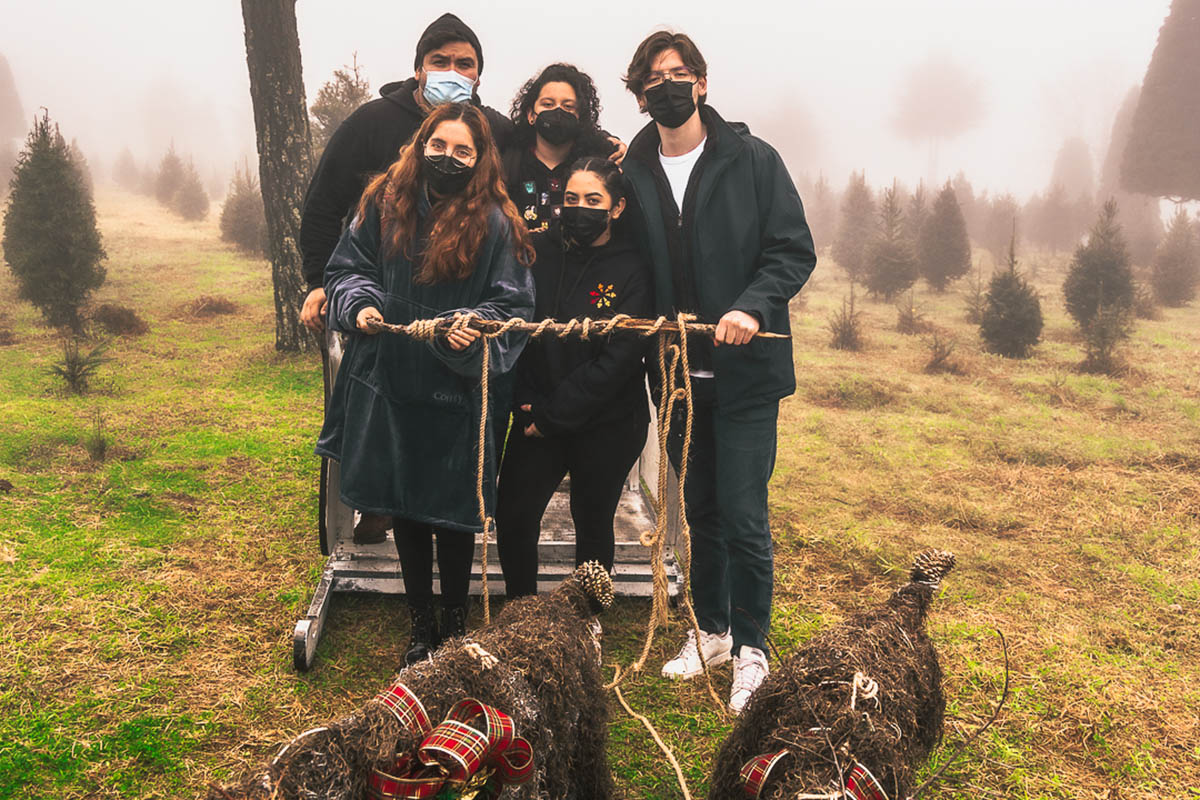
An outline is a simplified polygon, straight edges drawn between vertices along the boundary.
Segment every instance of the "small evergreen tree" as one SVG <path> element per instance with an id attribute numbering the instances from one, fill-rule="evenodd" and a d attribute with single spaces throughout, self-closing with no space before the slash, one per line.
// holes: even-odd
<path id="1" fill-rule="evenodd" d="M 1200 244 L 1197 240 L 1197 230 L 1182 207 L 1177 212 L 1154 257 L 1150 278 L 1156 296 L 1163 305 L 1176 307 L 1185 305 L 1195 297 L 1200 276 Z"/>
<path id="2" fill-rule="evenodd" d="M 122 151 L 115 162 L 113 170 L 113 179 L 119 187 L 128 191 L 138 191 L 141 180 L 141 172 L 130 150 L 127 146 Z"/>
<path id="3" fill-rule="evenodd" d="M 357 62 L 357 56 L 355 52 L 352 63 L 334 71 L 333 78 L 322 85 L 310 109 L 314 152 L 320 154 L 337 128 L 351 113 L 370 99 L 370 87 Z"/>
<path id="4" fill-rule="evenodd" d="M 903 219 L 896 186 L 894 185 L 885 191 L 882 200 L 876 237 L 869 250 L 866 262 L 865 283 L 869 292 L 890 301 L 913 285 L 919 276 L 915 254 L 904 236 L 902 225 Z"/>
<path id="5" fill-rule="evenodd" d="M 154 182 L 154 195 L 160 204 L 169 207 L 176 193 L 182 185 L 185 177 L 185 169 L 183 161 L 177 154 L 172 144 L 160 163 Z"/>
<path id="6" fill-rule="evenodd" d="M 1128 252 L 1117 217 L 1118 211 L 1115 200 L 1110 199 L 1105 204 L 1085 244 L 1079 246 L 1076 250 L 1063 285 L 1063 290 L 1067 311 L 1081 328 L 1086 330 L 1096 316 L 1102 304 L 1114 312 L 1131 312 L 1134 298 L 1133 276 Z"/>
<path id="7" fill-rule="evenodd" d="M 986 350 L 1010 358 L 1026 358 L 1039 341 L 1044 322 L 1039 299 L 1035 290 L 1017 271 L 1016 246 L 1016 230 L 1014 224 L 1010 242 L 1007 269 L 997 272 L 991 279 L 980 321 L 980 334 Z"/>
<path id="8" fill-rule="evenodd" d="M 92 198 L 57 126 L 43 113 L 42 119 L 36 119 L 14 171 L 11 197 L 4 216 L 3 246 L 5 258 L 17 281 L 19 296 L 35 305 L 50 324 L 79 330 L 82 326 L 80 311 L 92 292 L 102 284 L 106 274 L 101 262 L 105 256 L 96 222 Z"/>
<path id="9" fill-rule="evenodd" d="M 183 177 L 179 187 L 172 198 L 171 203 L 172 210 L 185 219 L 191 221 L 198 221 L 207 217 L 210 203 L 201 181 L 193 163 L 189 162 L 184 169 Z"/>
<path id="10" fill-rule="evenodd" d="M 936 199 L 929 218 L 922 227 L 919 238 L 919 258 L 921 275 L 936 292 L 943 292 L 950 283 L 966 274 L 971 268 L 971 249 L 964 219 L 951 183 L 948 181 Z"/>
<path id="11" fill-rule="evenodd" d="M 875 229 L 875 206 L 871 191 L 865 180 L 865 173 L 852 173 L 842 200 L 839 224 L 832 249 L 832 257 L 850 278 L 852 282 L 861 280 L 866 266 L 867 250 L 874 237 Z"/>
<path id="12" fill-rule="evenodd" d="M 242 250 L 257 255 L 265 255 L 267 251 L 267 236 L 263 203 L 258 180 L 247 168 L 236 168 L 222 210 L 220 221 L 221 238 Z"/>

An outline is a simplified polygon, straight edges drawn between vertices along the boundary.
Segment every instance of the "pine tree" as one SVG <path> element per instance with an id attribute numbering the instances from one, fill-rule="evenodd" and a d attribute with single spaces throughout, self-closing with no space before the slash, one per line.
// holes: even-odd
<path id="1" fill-rule="evenodd" d="M 247 169 L 236 168 L 227 193 L 220 220 L 221 238 L 242 250 L 257 255 L 265 255 L 267 247 L 266 225 L 260 188 L 257 178 Z"/>
<path id="2" fill-rule="evenodd" d="M 44 114 L 34 125 L 19 156 L 12 183 L 12 193 L 4 218 L 3 248 L 6 260 L 17 281 L 19 296 L 35 305 L 49 324 L 80 330 L 82 326 L 81 310 L 92 292 L 104 282 L 106 272 L 101 264 L 105 254 L 96 224 L 94 207 L 81 175 L 57 126 Z"/>
<path id="3" fill-rule="evenodd" d="M 321 86 L 311 107 L 313 145 L 317 154 L 321 153 L 336 129 L 351 113 L 370 99 L 370 85 L 357 62 L 357 55 L 355 52 L 352 64 L 335 70 L 333 78 Z"/>
<path id="4" fill-rule="evenodd" d="M 832 250 L 833 259 L 847 274 L 852 282 L 861 280 L 866 266 L 867 250 L 874 237 L 876 221 L 876 211 L 872 193 L 865 180 L 865 173 L 852 173 L 842 199 L 840 219 Z"/>
<path id="5" fill-rule="evenodd" d="M 895 184 L 883 194 L 879 215 L 879 224 L 876 236 L 868 252 L 865 273 L 865 284 L 870 293 L 890 301 L 915 283 L 918 276 L 918 269 L 915 255 L 903 232 L 903 216 Z"/>
<path id="6" fill-rule="evenodd" d="M 141 172 L 130 151 L 128 147 L 122 150 L 115 163 L 113 170 L 113 179 L 119 187 L 128 191 L 137 191 L 141 180 Z"/>
<path id="7" fill-rule="evenodd" d="M 987 351 L 1011 358 L 1026 358 L 1039 341 L 1044 322 L 1037 293 L 1017 270 L 1016 249 L 1016 227 L 1014 223 L 1010 240 L 1007 269 L 999 271 L 991 278 L 980 320 L 980 334 Z"/>
<path id="8" fill-rule="evenodd" d="M 1158 301 L 1164 305 L 1176 307 L 1185 305 L 1195 297 L 1200 276 L 1200 244 L 1197 240 L 1197 230 L 1184 209 L 1179 208 L 1153 260 L 1150 279 Z"/>
<path id="9" fill-rule="evenodd" d="M 207 217 L 210 201 L 193 163 L 190 160 L 184 169 L 182 180 L 171 200 L 171 207 L 174 212 L 185 219 L 191 221 L 198 221 Z"/>
<path id="10" fill-rule="evenodd" d="M 175 195 L 183 183 L 185 175 L 184 163 L 177 154 L 172 144 L 160 163 L 155 179 L 154 188 L 154 195 L 161 205 L 170 206 Z"/>
<path id="11" fill-rule="evenodd" d="M 1132 311 L 1134 296 L 1134 286 L 1130 259 L 1121 229 L 1117 220 L 1118 210 L 1115 200 L 1110 200 L 1105 203 L 1086 243 L 1077 248 L 1063 286 L 1064 297 L 1068 313 L 1085 332 L 1102 306 L 1116 313 Z"/>
<path id="12" fill-rule="evenodd" d="M 918 254 L 921 274 L 934 291 L 941 292 L 953 281 L 967 274 L 971 266 L 971 249 L 964 219 L 960 210 L 952 184 L 948 181 L 936 198 L 929 218 L 921 229 L 918 244 Z"/>
<path id="13" fill-rule="evenodd" d="M 1173 0 L 1170 12 L 1160 31 L 1157 45 L 1147 70 L 1122 165 L 1122 182 L 1126 190 L 1161 197 L 1200 199 L 1200 106 L 1200 94 L 1196 90 L 1200 78 L 1200 0 Z"/>

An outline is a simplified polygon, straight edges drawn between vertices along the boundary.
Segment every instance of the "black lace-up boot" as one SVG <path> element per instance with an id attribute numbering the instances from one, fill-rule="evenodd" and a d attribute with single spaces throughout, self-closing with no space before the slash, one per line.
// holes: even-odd
<path id="1" fill-rule="evenodd" d="M 411 624 L 411 636 L 408 649 L 405 655 L 405 666 L 411 665 L 427 659 L 440 644 L 439 630 L 432 600 L 410 600 L 409 605 Z"/>
<path id="2" fill-rule="evenodd" d="M 448 604 L 443 601 L 441 621 L 441 628 L 442 634 L 445 639 L 464 636 L 466 632 L 466 626 L 467 608 L 465 604 Z"/>

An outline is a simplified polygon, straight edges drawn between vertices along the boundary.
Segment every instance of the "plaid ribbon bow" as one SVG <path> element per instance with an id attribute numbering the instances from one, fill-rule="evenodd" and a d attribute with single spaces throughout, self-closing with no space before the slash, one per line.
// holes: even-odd
<path id="1" fill-rule="evenodd" d="M 403 684 L 395 683 L 376 698 L 390 710 L 405 729 L 422 738 L 415 753 L 399 754 L 390 772 L 375 768 L 369 778 L 368 797 L 372 800 L 417 800 L 437 797 L 448 788 L 473 786 L 480 790 L 479 796 L 495 796 L 505 785 L 523 783 L 531 777 L 533 769 L 533 751 L 527 740 L 516 736 L 514 723 L 508 715 L 471 698 L 460 701 L 451 710 L 443 722 L 432 727 L 427 713 L 418 698 Z M 486 787 L 496 779 L 494 790 Z"/>
<path id="2" fill-rule="evenodd" d="M 790 751 L 786 749 L 775 752 L 759 755 L 747 762 L 740 771 L 740 776 L 743 781 L 745 793 L 752 798 L 759 798 L 763 788 L 772 770 Z M 832 795 L 848 800 L 889 800 L 878 781 L 865 766 L 856 762 L 845 779 L 845 792 Z"/>

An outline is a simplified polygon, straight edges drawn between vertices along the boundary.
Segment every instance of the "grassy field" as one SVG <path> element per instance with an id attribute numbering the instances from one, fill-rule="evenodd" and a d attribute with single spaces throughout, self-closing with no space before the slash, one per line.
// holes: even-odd
<path id="1" fill-rule="evenodd" d="M 275 354 L 269 268 L 218 244 L 215 220 L 184 224 L 145 199 L 101 192 L 98 204 L 110 278 L 96 299 L 134 306 L 152 327 L 144 337 L 114 339 L 94 392 L 68 396 L 46 370 L 60 355 L 58 340 L 27 304 L 9 301 L 0 319 L 16 340 L 0 352 L 0 477 L 14 484 L 0 502 L 0 798 L 191 797 L 265 759 L 296 732 L 349 713 L 386 683 L 402 652 L 407 626 L 398 599 L 337 598 L 314 672 L 300 676 L 291 669 L 291 633 L 322 567 L 315 531 L 317 464 L 311 452 L 322 411 L 318 360 Z M 895 309 L 863 301 L 869 347 L 854 355 L 828 349 L 826 319 L 848 288 L 826 262 L 795 312 L 799 392 L 783 404 L 772 504 L 778 563 L 774 641 L 785 653 L 853 611 L 877 603 L 901 582 L 912 554 L 931 545 L 956 551 L 960 560 L 930 618 L 947 677 L 948 730 L 933 767 L 988 717 L 1004 678 L 997 629 L 1010 645 L 1012 696 L 999 722 L 975 743 L 926 798 L 1200 798 L 1200 307 L 1167 310 L 1159 321 L 1141 321 L 1126 353 L 1131 369 L 1118 378 L 1079 374 L 1083 354 L 1057 292 L 1064 259 L 1033 259 L 1047 317 L 1046 337 L 1032 360 L 1016 363 L 980 353 L 974 329 L 962 321 L 962 290 L 917 297 L 927 316 L 956 339 L 962 375 L 925 375 L 926 340 L 894 333 Z M 694 686 L 664 682 L 654 672 L 631 682 L 627 696 L 674 743 L 694 793 L 703 791 L 710 759 L 728 727 Z M 640 726 L 614 705 L 611 764 L 628 798 L 678 797 L 672 773 Z M 606 621 L 606 659 L 628 663 L 639 648 L 646 604 L 623 600 Z M 223 295 L 237 303 L 233 314 L 197 317 L 186 305 L 201 294 Z M 657 641 L 655 665 L 679 644 L 678 624 Z M 110 441 L 104 461 L 92 459 L 86 445 L 99 429 Z M 15 297 L 11 275 L 2 270 L 0 292 Z"/>

